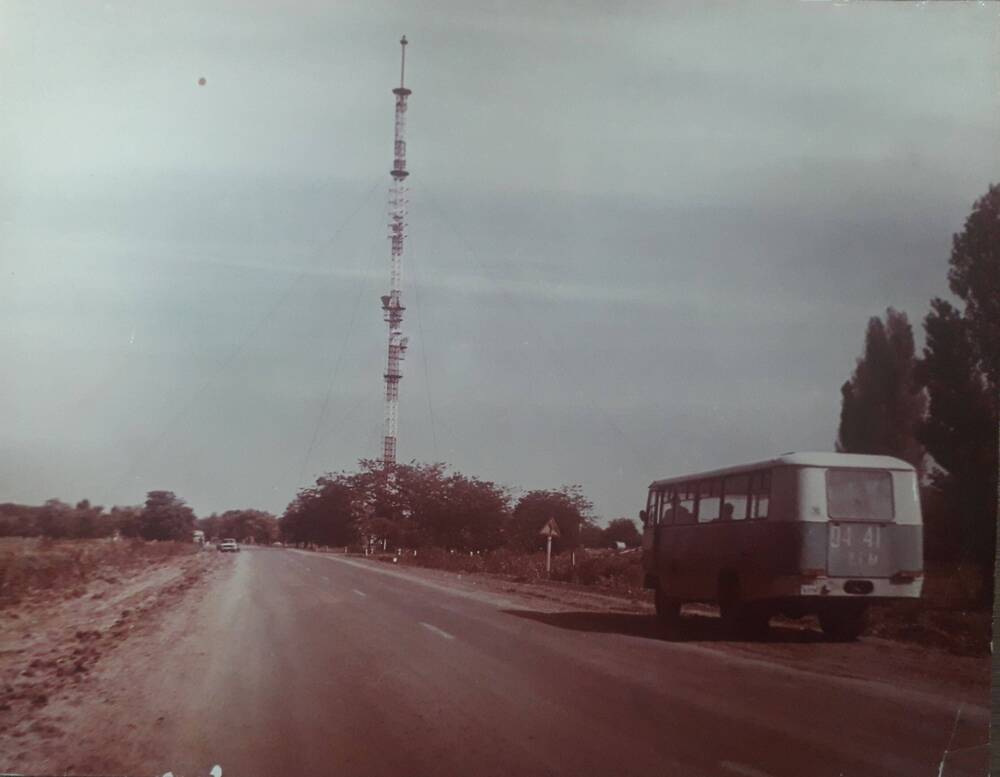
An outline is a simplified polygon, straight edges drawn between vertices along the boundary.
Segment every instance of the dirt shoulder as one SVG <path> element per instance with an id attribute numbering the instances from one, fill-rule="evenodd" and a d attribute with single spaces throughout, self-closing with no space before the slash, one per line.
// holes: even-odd
<path id="1" fill-rule="evenodd" d="M 197 593 L 222 566 L 212 552 L 153 552 L 139 548 L 131 559 L 118 548 L 107 552 L 93 545 L 82 552 L 101 555 L 85 572 L 68 575 L 53 585 L 24 586 L 0 608 L 0 771 L 19 771 L 20 764 L 35 763 L 42 752 L 59 748 L 67 726 L 100 698 L 101 684 L 94 681 L 94 669 L 113 663 L 125 644 L 137 636 L 154 631 L 163 614 L 197 597 Z M 45 552 L 61 552 L 61 548 L 37 549 L 29 563 L 45 565 Z"/>

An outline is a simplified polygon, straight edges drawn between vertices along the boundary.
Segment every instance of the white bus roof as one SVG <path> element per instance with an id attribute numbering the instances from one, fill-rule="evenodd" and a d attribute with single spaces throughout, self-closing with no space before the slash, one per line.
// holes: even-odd
<path id="1" fill-rule="evenodd" d="M 657 480 L 650 484 L 650 488 L 686 481 L 736 474 L 747 471 L 780 466 L 857 468 L 914 471 L 913 466 L 903 460 L 891 456 L 826 452 L 788 452 L 772 459 L 736 466 Z"/>

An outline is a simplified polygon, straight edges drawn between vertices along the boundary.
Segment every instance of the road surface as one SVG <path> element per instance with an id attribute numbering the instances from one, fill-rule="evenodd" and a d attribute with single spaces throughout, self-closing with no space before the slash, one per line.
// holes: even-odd
<path id="1" fill-rule="evenodd" d="M 219 560 L 228 566 L 200 596 L 166 622 L 144 650 L 106 682 L 119 684 L 100 715 L 91 716 L 90 747 L 132 774 L 206 775 L 218 763 L 226 777 L 270 775 L 715 775 L 723 777 L 872 777 L 986 774 L 987 702 L 880 681 L 852 668 L 852 646 L 798 645 L 821 659 L 823 651 L 838 649 L 846 656 L 839 677 L 729 650 L 719 640 L 665 640 L 646 617 L 610 613 L 546 612 L 520 596 L 450 587 L 436 578 L 382 564 L 289 550 L 254 550 Z M 871 661 L 872 648 L 856 645 L 857 662 Z"/>

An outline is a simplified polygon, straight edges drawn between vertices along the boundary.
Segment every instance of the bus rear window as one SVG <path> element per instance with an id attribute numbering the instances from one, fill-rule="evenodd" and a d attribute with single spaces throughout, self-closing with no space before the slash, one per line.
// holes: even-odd
<path id="1" fill-rule="evenodd" d="M 827 489 L 828 517 L 835 519 L 849 519 L 879 521 L 888 521 L 893 519 L 894 511 L 891 473 L 886 471 L 834 469 L 827 471 Z"/>

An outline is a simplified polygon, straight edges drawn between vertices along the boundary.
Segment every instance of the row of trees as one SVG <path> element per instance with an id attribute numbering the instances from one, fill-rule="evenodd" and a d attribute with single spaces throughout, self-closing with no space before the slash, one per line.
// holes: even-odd
<path id="1" fill-rule="evenodd" d="M 0 504 L 0 536 L 13 536 L 86 539 L 118 536 L 151 540 L 191 541 L 194 528 L 205 530 L 207 537 L 230 537 L 262 543 L 271 543 L 278 537 L 278 522 L 274 515 L 258 510 L 230 510 L 220 515 L 216 514 L 197 520 L 193 510 L 171 491 L 150 491 L 143 506 L 112 507 L 109 511 L 84 499 L 73 506 L 54 498 L 39 507 L 9 503 Z"/>
<path id="2" fill-rule="evenodd" d="M 83 500 L 75 506 L 53 499 L 40 506 L 0 504 L 0 536 L 41 536 L 53 538 L 98 538 L 116 535 L 133 539 L 191 541 L 193 529 L 201 529 L 209 539 L 230 537 L 267 545 L 281 539 L 294 544 L 348 546 L 375 536 L 394 547 L 441 547 L 459 550 L 487 550 L 503 546 L 526 551 L 534 550 L 543 542 L 538 530 L 550 519 L 555 519 L 562 535 L 554 544 L 556 552 L 581 546 L 594 547 L 614 546 L 617 541 L 635 547 L 641 539 L 633 520 L 618 518 L 605 528 L 598 526 L 591 513 L 592 507 L 579 486 L 527 492 L 515 502 L 510 491 L 494 483 L 448 470 L 445 464 L 399 464 L 388 481 L 378 461 L 360 461 L 358 471 L 324 475 L 311 487 L 302 489 L 279 520 L 270 513 L 252 509 L 232 510 L 198 519 L 185 501 L 170 491 L 149 491 L 144 505 L 105 509 Z"/>
<path id="3" fill-rule="evenodd" d="M 111 535 L 122 521 L 123 516 L 119 513 L 112 515 L 104 512 L 104 507 L 93 506 L 86 500 L 81 501 L 74 507 L 57 499 L 51 499 L 41 506 L 33 506 L 10 503 L 0 504 L 0 536 L 32 536 L 93 538 Z"/>
<path id="4" fill-rule="evenodd" d="M 592 547 L 613 545 L 616 540 L 638 545 L 639 537 L 635 524 L 627 519 L 618 519 L 602 530 L 592 516 L 592 505 L 579 486 L 526 492 L 515 501 L 509 490 L 495 483 L 448 470 L 445 464 L 398 464 L 389 479 L 378 461 L 362 460 L 356 472 L 331 473 L 318 479 L 314 486 L 302 489 L 280 519 L 281 535 L 288 543 L 347 546 L 375 536 L 390 546 L 414 548 L 433 546 L 465 551 L 493 549 L 502 546 L 530 552 L 543 542 L 539 532 L 548 520 L 555 519 L 562 535 L 553 543 L 556 552 L 585 545 Z"/>
<path id="5" fill-rule="evenodd" d="M 143 506 L 116 506 L 107 511 L 101 506 L 91 505 L 88 500 L 82 500 L 74 506 L 57 499 L 50 499 L 40 506 L 33 506 L 10 503 L 0 504 L 0 536 L 12 536 L 85 539 L 118 536 L 151 540 L 191 539 L 195 518 L 193 511 L 171 491 L 150 491 Z"/>
<path id="6" fill-rule="evenodd" d="M 252 542 L 258 544 L 271 544 L 279 538 L 279 524 L 277 518 L 269 512 L 253 509 L 227 510 L 221 514 L 214 513 L 207 517 L 196 520 L 196 528 L 204 530 L 206 538 L 234 538 L 241 542 Z"/>
<path id="7" fill-rule="evenodd" d="M 917 356 L 912 328 L 905 313 L 889 308 L 884 318 L 869 319 L 864 351 L 850 379 L 843 385 L 838 450 L 850 452 L 888 454 L 910 461 L 921 472 L 926 520 L 926 552 L 929 558 L 972 563 L 984 570 L 983 599 L 991 596 L 994 567 L 998 497 L 998 405 L 1000 401 L 1000 186 L 991 186 L 987 194 L 977 201 L 960 234 L 954 235 L 948 275 L 949 286 L 961 308 L 942 298 L 934 298 L 922 323 L 926 337 L 921 356 Z"/>

